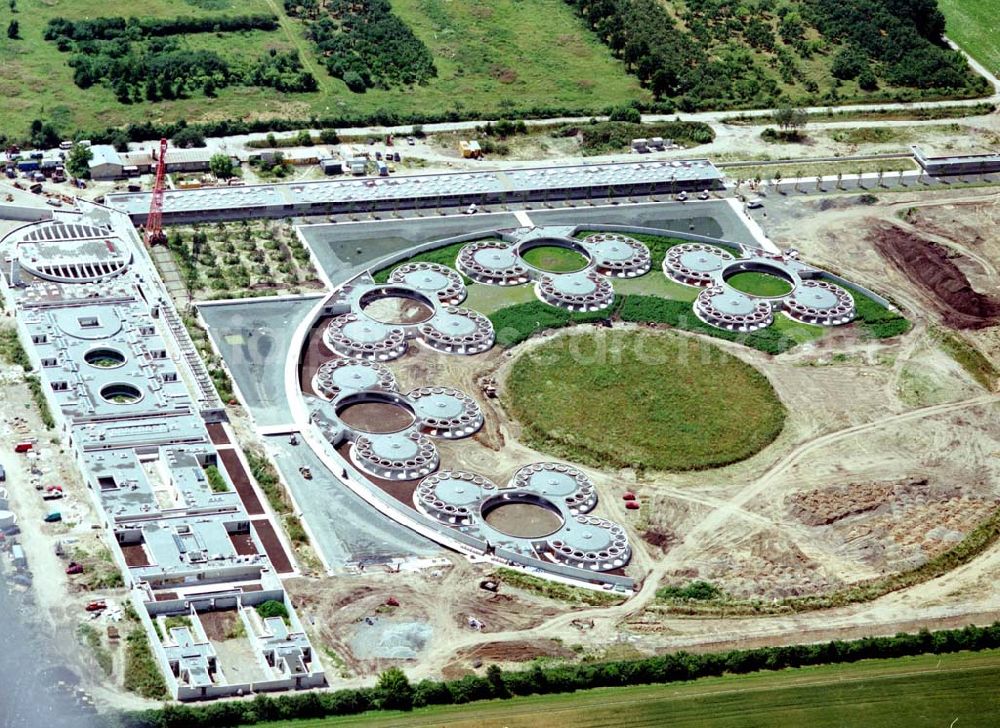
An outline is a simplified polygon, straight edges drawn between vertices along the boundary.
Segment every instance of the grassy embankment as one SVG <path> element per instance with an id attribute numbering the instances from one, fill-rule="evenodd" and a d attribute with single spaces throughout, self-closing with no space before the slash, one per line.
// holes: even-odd
<path id="1" fill-rule="evenodd" d="M 993 74 L 1000 74 L 1000 21 L 997 14 L 997 6 L 995 0 L 938 0 L 939 7 L 946 17 L 946 34 L 965 51 L 982 64 Z"/>

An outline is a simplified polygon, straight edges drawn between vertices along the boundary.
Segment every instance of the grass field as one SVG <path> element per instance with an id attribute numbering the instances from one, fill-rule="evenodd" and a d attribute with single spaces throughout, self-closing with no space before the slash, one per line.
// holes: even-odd
<path id="1" fill-rule="evenodd" d="M 530 249 L 524 253 L 524 260 L 530 265 L 540 270 L 556 273 L 574 272 L 581 269 L 588 264 L 587 258 L 577 251 L 552 245 L 547 245 Z"/>
<path id="2" fill-rule="evenodd" d="M 952 40 L 995 75 L 1000 74 L 1000 17 L 996 0 L 938 0 L 939 7 L 946 17 L 946 33 Z"/>
<path id="3" fill-rule="evenodd" d="M 766 297 L 782 296 L 790 292 L 793 287 L 786 280 L 773 275 L 752 271 L 745 271 L 732 276 L 726 282 L 735 289 L 753 296 Z"/>
<path id="4" fill-rule="evenodd" d="M 271 11 L 266 0 L 219 0 L 213 3 L 175 2 L 168 0 L 149 0 L 140 4 L 124 0 L 108 0 L 97 5 L 87 0 L 17 0 L 18 12 L 12 14 L 5 3 L 0 18 L 5 27 L 11 18 L 18 20 L 22 39 L 14 41 L 4 35 L 0 43 L 0 95 L 5 99 L 0 108 L 0 129 L 11 136 L 25 133 L 32 118 L 52 121 L 68 132 L 78 128 L 89 130 L 131 122 L 172 120 L 182 118 L 194 121 L 205 118 L 254 116 L 271 108 L 275 113 L 290 99 L 269 89 L 228 88 L 219 91 L 217 99 L 205 98 L 199 94 L 191 98 L 147 104 L 122 105 L 117 101 L 111 89 L 97 85 L 83 91 L 74 84 L 72 70 L 67 63 L 70 53 L 60 53 L 55 44 L 42 39 L 44 30 L 51 17 L 81 19 L 99 17 L 159 17 L 254 14 L 266 14 Z M 190 39 L 200 48 L 210 48 L 229 58 L 242 50 L 241 34 L 226 34 L 220 38 L 213 34 L 198 34 L 204 37 L 181 36 L 186 41 Z M 274 47 L 284 49 L 290 45 L 286 37 L 277 31 L 272 33 L 254 32 L 249 36 L 267 36 L 273 39 Z M 255 50 L 269 45 L 262 37 L 252 37 L 250 41 Z"/>
<path id="5" fill-rule="evenodd" d="M 22 40 L 0 39 L 0 129 L 10 135 L 22 135 L 33 118 L 56 121 L 64 133 L 146 121 L 163 122 L 184 118 L 191 123 L 216 119 L 356 115 L 378 111 L 437 113 L 444 110 L 514 116 L 533 107 L 601 108 L 648 96 L 636 81 L 561 0 L 469 0 L 459 3 L 436 0 L 395 0 L 393 9 L 432 51 L 439 75 L 427 84 L 402 91 L 373 89 L 363 94 L 350 93 L 341 80 L 330 77 L 303 36 L 303 22 L 286 16 L 281 3 L 264 0 L 216 0 L 212 2 L 153 0 L 139 4 L 125 0 L 110 0 L 97 6 L 89 0 L 18 0 L 16 14 L 4 3 L 0 21 L 19 20 Z M 76 19 L 104 16 L 174 17 L 278 12 L 282 27 L 274 32 L 241 34 L 182 36 L 189 45 L 215 50 L 229 59 L 250 49 L 298 49 L 306 68 L 318 79 L 318 93 L 279 93 L 271 89 L 232 87 L 219 90 L 216 99 L 195 94 L 191 98 L 130 105 L 119 104 L 110 88 L 96 86 L 83 90 L 74 85 L 67 55 L 41 37 L 46 24 L 53 17 Z"/>
<path id="6" fill-rule="evenodd" d="M 638 467 L 656 470 L 687 470 L 714 467 L 745 459 L 770 443 L 783 429 L 785 410 L 767 379 L 753 367 L 709 343 L 671 333 L 599 330 L 555 339 L 520 357 L 513 365 L 506 384 L 505 404 L 525 429 L 525 438 L 531 445 L 546 452 L 589 465 L 608 467 Z"/>
<path id="7" fill-rule="evenodd" d="M 1000 650 L 891 659 L 703 679 L 683 684 L 588 690 L 575 693 L 419 709 L 406 713 L 371 713 L 343 718 L 268 723 L 267 728 L 332 728 L 348 726 L 415 728 L 419 726 L 448 726 L 454 728 L 548 728 L 555 725 L 581 728 L 682 726 L 686 728 L 807 728 L 924 726 L 966 728 L 992 726 L 1000 723 L 1000 698 L 995 688 L 1000 677 Z"/>

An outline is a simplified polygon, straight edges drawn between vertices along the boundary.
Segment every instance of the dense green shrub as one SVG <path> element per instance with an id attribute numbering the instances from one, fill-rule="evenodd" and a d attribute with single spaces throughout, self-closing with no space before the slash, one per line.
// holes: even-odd
<path id="1" fill-rule="evenodd" d="M 267 600 L 256 606 L 255 608 L 261 619 L 265 619 L 275 617 L 279 617 L 287 621 L 289 617 L 288 611 L 285 605 L 281 602 L 274 600 Z"/>
<path id="2" fill-rule="evenodd" d="M 42 382 L 37 375 L 26 375 L 25 381 L 29 388 L 33 400 L 39 412 L 40 419 L 45 427 L 50 430 L 55 428 L 55 421 L 49 407 L 48 402 L 44 395 Z"/>
<path id="3" fill-rule="evenodd" d="M 585 155 L 595 155 L 612 153 L 628 148 L 632 139 L 657 136 L 672 140 L 678 144 L 688 146 L 711 143 L 715 137 L 714 131 L 708 124 L 701 122 L 678 121 L 643 124 L 612 120 L 607 122 L 598 122 L 580 125 L 567 125 L 556 131 L 557 135 L 568 136 L 580 134 L 581 148 Z"/>
<path id="4" fill-rule="evenodd" d="M 10 364 L 20 366 L 26 371 L 30 371 L 32 368 L 30 360 L 26 352 L 21 343 L 16 329 L 12 328 L 4 328 L 0 330 L 0 358 Z"/>
<path id="5" fill-rule="evenodd" d="M 168 697 L 167 687 L 157 661 L 150 646 L 145 630 L 141 626 L 137 626 L 131 630 L 126 638 L 125 650 L 124 683 L 125 689 L 149 699 L 164 699 Z"/>
<path id="6" fill-rule="evenodd" d="M 682 4 L 669 4 L 656 0 L 566 0 L 658 100 L 675 99 L 680 110 L 741 106 L 774 106 L 784 91 L 778 81 L 789 86 L 801 82 L 805 93 L 815 97 L 819 89 L 815 79 L 807 79 L 799 64 L 840 45 L 832 63 L 833 75 L 838 79 L 858 78 L 862 89 L 877 88 L 874 70 L 893 86 L 962 93 L 985 93 L 989 84 L 968 69 L 961 54 L 946 47 L 942 39 L 943 19 L 935 0 L 806 0 L 797 4 L 802 13 L 790 13 L 787 5 L 775 7 L 773 3 L 756 6 L 722 0 L 687 0 Z M 767 54 L 772 63 L 766 65 L 756 60 L 751 49 Z M 808 40 L 807 27 L 818 30 L 821 37 Z M 837 101 L 837 89 L 828 90 L 826 99 Z"/>
<path id="7" fill-rule="evenodd" d="M 774 355 L 788 351 L 796 345 L 795 340 L 777 330 L 773 326 L 757 331 L 745 333 L 719 329 L 703 322 L 695 316 L 690 303 L 651 296 L 633 295 L 625 296 L 619 311 L 620 319 L 627 322 L 640 323 L 665 324 L 676 328 L 738 343 Z"/>
<path id="8" fill-rule="evenodd" d="M 379 675 L 374 692 L 378 707 L 383 710 L 411 710 L 414 704 L 414 690 L 404 672 L 399 667 L 390 667 Z"/>
<path id="9" fill-rule="evenodd" d="M 849 43 L 845 50 L 839 52 L 832 69 L 838 78 L 852 78 L 873 70 L 868 63 L 869 59 L 884 68 L 883 77 L 894 85 L 921 88 L 948 88 L 959 89 L 978 84 L 960 53 L 948 48 L 943 41 L 945 22 L 935 0 L 812 0 L 802 5 L 805 18 L 817 27 L 827 39 Z"/>
<path id="10" fill-rule="evenodd" d="M 264 493 L 273 510 L 278 513 L 287 513 L 290 509 L 287 498 L 276 471 L 270 461 L 264 453 L 252 448 L 246 448 L 245 453 L 252 475 Z"/>
<path id="11" fill-rule="evenodd" d="M 628 123 L 637 124 L 641 123 L 641 114 L 638 108 L 631 106 L 624 106 L 613 109 L 609 115 L 609 121 L 628 122 Z"/>
<path id="12" fill-rule="evenodd" d="M 58 42 L 62 40 L 79 41 L 112 40 L 122 38 L 133 40 L 144 37 L 260 30 L 270 31 L 279 28 L 277 16 L 266 14 L 232 15 L 197 17 L 180 16 L 173 18 L 146 17 L 140 18 L 102 17 L 86 20 L 72 20 L 61 17 L 50 19 L 43 34 L 45 40 Z"/>
<path id="13" fill-rule="evenodd" d="M 204 468 L 212 493 L 221 493 L 229 491 L 229 485 L 219 470 L 217 466 L 213 465 L 209 465 Z"/>
<path id="14" fill-rule="evenodd" d="M 722 595 L 722 590 L 710 583 L 702 580 L 691 581 L 686 586 L 669 586 L 660 588 L 656 592 L 657 600 L 685 600 L 706 601 L 716 599 Z"/>
<path id="15" fill-rule="evenodd" d="M 533 301 L 508 307 L 495 312 L 489 316 L 495 330 L 497 344 L 506 348 L 511 347 L 526 340 L 537 332 L 549 329 L 556 329 L 579 323 L 591 323 L 610 318 L 619 298 L 610 311 L 594 312 L 571 312 L 537 301 Z"/>
<path id="16" fill-rule="evenodd" d="M 850 291 L 855 302 L 856 314 L 856 320 L 867 336 L 878 339 L 894 337 L 907 332 L 910 327 L 910 322 L 897 312 L 888 309 L 872 299 L 857 292 Z"/>

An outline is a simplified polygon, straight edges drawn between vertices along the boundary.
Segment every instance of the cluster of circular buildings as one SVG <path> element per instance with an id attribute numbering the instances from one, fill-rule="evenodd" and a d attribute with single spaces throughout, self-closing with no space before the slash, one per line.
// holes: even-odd
<path id="1" fill-rule="evenodd" d="M 439 455 L 431 438 L 458 439 L 474 435 L 483 425 L 483 414 L 474 399 L 461 391 L 448 387 L 419 387 L 405 394 L 398 392 L 395 377 L 384 364 L 364 359 L 341 358 L 327 361 L 318 368 L 312 380 L 312 390 L 330 403 L 322 409 L 324 435 L 335 445 L 345 440 L 354 444 L 352 456 L 357 466 L 368 475 L 390 481 L 412 480 L 432 473 L 439 465 Z"/>
<path id="2" fill-rule="evenodd" d="M 409 324 L 399 324 L 379 339 L 367 335 L 359 343 L 378 343 L 378 347 L 344 346 L 338 337 L 361 325 L 375 331 L 379 323 L 363 312 L 374 291 L 390 290 L 399 296 L 399 288 L 386 289 L 373 284 L 361 284 L 340 292 L 340 303 L 351 305 L 353 310 L 333 318 L 323 337 L 341 356 L 322 363 L 312 376 L 311 389 L 322 401 L 314 407 L 312 419 L 333 447 L 348 443 L 350 463 L 375 482 L 398 483 L 420 479 L 411 499 L 416 510 L 443 528 L 460 530 L 466 538 L 478 539 L 494 550 L 593 573 L 622 569 L 630 558 L 630 547 L 622 526 L 590 514 L 598 502 L 593 481 L 579 469 L 556 463 L 537 463 L 521 467 L 503 489 L 483 476 L 461 471 L 439 470 L 440 458 L 434 439 L 466 439 L 480 430 L 485 420 L 475 399 L 451 386 L 421 386 L 403 394 L 386 362 L 406 351 Z M 440 294 L 452 303 L 464 296 L 464 288 L 446 287 L 455 281 L 442 266 L 407 265 L 393 273 L 394 286 L 408 285 L 404 295 L 422 294 L 418 302 L 433 310 L 433 300 Z M 432 348 L 439 348 L 420 335 L 418 327 L 416 337 Z"/>
<path id="3" fill-rule="evenodd" d="M 662 266 L 664 275 L 679 283 L 703 289 L 693 305 L 695 315 L 707 324 L 730 331 L 751 332 L 771 325 L 777 311 L 803 323 L 826 326 L 845 324 L 855 318 L 854 299 L 844 288 L 826 279 L 830 275 L 787 256 L 719 241 L 679 243 L 667 250 Z M 457 256 L 456 267 L 470 279 L 486 285 L 509 286 L 533 283 L 538 300 L 574 312 L 599 312 L 613 305 L 615 294 L 613 280 L 640 277 L 650 271 L 652 258 L 649 248 L 638 240 L 617 232 L 594 233 L 580 239 L 561 234 L 563 229 L 529 228 L 506 232 L 497 239 L 478 240 L 463 247 Z M 738 290 L 728 283 L 731 277 L 744 272 L 755 272 L 787 282 L 789 291 L 777 296 L 758 296 Z M 555 272 L 539 268 L 530 262 L 530 252 L 540 247 L 561 249 L 577 254 L 584 262 L 578 270 Z"/>
<path id="4" fill-rule="evenodd" d="M 424 524 L 502 558 L 573 574 L 591 573 L 611 580 L 629 562 L 630 548 L 622 526 L 591 514 L 598 501 L 593 481 L 577 467 L 546 462 L 522 466 L 503 487 L 481 474 L 443 467 L 435 440 L 457 440 L 477 434 L 485 420 L 474 398 L 448 386 L 422 386 L 402 393 L 388 364 L 416 345 L 441 353 L 470 356 L 491 349 L 496 336 L 489 318 L 462 305 L 467 295 L 465 279 L 492 286 L 533 285 L 538 300 L 573 312 L 600 312 L 614 304 L 615 282 L 647 275 L 654 260 L 648 245 L 621 232 L 598 232 L 576 239 L 572 227 L 506 229 L 464 244 L 456 255 L 455 268 L 431 262 L 409 262 L 395 267 L 382 283 L 365 274 L 337 289 L 326 310 L 331 316 L 322 333 L 323 342 L 337 356 L 316 368 L 310 385 L 318 400 L 311 405 L 312 420 L 335 450 L 376 487 L 411 505 Z M 731 331 L 753 331 L 771 324 L 777 311 L 801 322 L 830 326 L 849 322 L 854 316 L 854 298 L 825 274 L 792 258 L 725 242 L 690 240 L 666 249 L 661 272 L 675 282 L 701 289 L 692 309 L 707 324 Z M 780 278 L 788 287 L 782 295 L 764 296 L 742 292 L 729 283 L 732 276 L 749 272 Z M 540 266 L 556 260 L 549 270 Z"/>
<path id="5" fill-rule="evenodd" d="M 492 347 L 494 339 L 493 326 L 487 317 L 473 310 L 459 306 L 466 296 L 466 288 L 460 275 L 453 270 L 433 263 L 413 263 L 396 269 L 387 283 L 382 284 L 366 281 L 357 281 L 342 288 L 338 295 L 338 304 L 345 310 L 329 323 L 324 334 L 324 342 L 332 350 L 344 356 L 376 362 L 386 362 L 402 356 L 407 350 L 410 341 L 416 339 L 439 352 L 457 354 L 473 354 L 486 351 Z"/>
<path id="6" fill-rule="evenodd" d="M 328 310 L 332 315 L 322 331 L 322 342 L 336 355 L 314 370 L 310 384 L 312 422 L 338 453 L 377 487 L 416 482 L 412 497 L 413 509 L 445 532 L 457 531 L 496 554 L 598 573 L 619 570 L 627 564 L 631 551 L 622 526 L 590 514 L 598 502 L 593 481 L 578 469 L 557 463 L 537 463 L 520 468 L 503 488 L 485 477 L 461 471 L 439 469 L 442 461 L 435 440 L 457 440 L 475 435 L 484 425 L 483 413 L 474 397 L 447 386 L 421 386 L 402 393 L 389 365 L 416 344 L 441 353 L 471 355 L 488 350 L 495 341 L 490 319 L 461 305 L 468 291 L 458 271 L 435 263 L 418 262 L 399 265 L 382 284 L 368 276 L 358 277 L 335 292 Z M 565 305 L 587 310 L 603 303 L 588 297 L 590 290 L 613 299 L 609 276 L 628 277 L 648 272 L 651 262 L 646 246 L 619 235 L 602 235 L 573 246 L 586 251 L 587 270 L 552 276 L 558 284 L 552 293 Z M 485 259 L 504 252 L 503 241 L 471 244 Z M 500 285 L 519 274 L 521 264 L 514 262 L 495 281 Z M 553 282 L 544 275 L 536 277 L 540 292 Z M 589 292 L 573 283 L 578 279 L 590 282 Z M 538 244 L 550 245 L 552 240 L 540 236 Z"/>
<path id="7" fill-rule="evenodd" d="M 785 255 L 773 254 L 757 249 L 741 248 L 738 257 L 722 246 L 704 243 L 678 244 L 668 250 L 663 263 L 663 271 L 671 279 L 685 285 L 702 288 L 694 304 L 694 311 L 701 320 L 713 326 L 731 331 L 748 332 L 764 328 L 773 322 L 775 312 L 781 311 L 794 320 L 813 325 L 832 326 L 849 323 L 855 316 L 854 299 L 846 289 L 822 278 L 828 274 Z M 729 284 L 731 277 L 748 272 L 761 274 L 785 281 L 788 285 L 788 292 L 775 296 L 759 296 L 740 291 Z"/>
<path id="8" fill-rule="evenodd" d="M 609 308 L 614 300 L 613 278 L 633 278 L 646 274 L 651 268 L 650 250 L 642 243 L 626 236 L 612 233 L 595 234 L 579 240 L 554 233 L 546 228 L 528 228 L 515 231 L 501 239 L 476 241 L 467 245 L 460 250 L 457 260 L 457 268 L 472 280 L 488 285 L 509 286 L 534 282 L 537 298 L 551 305 L 578 312 L 595 312 Z M 537 248 L 561 249 L 577 254 L 583 263 L 578 270 L 562 272 L 548 271 L 530 264 L 526 256 Z"/>
<path id="9" fill-rule="evenodd" d="M 440 471 L 423 479 L 414 493 L 413 502 L 419 511 L 451 527 L 459 527 L 493 543 L 506 543 L 517 549 L 527 549 L 547 560 L 570 567 L 592 571 L 607 571 L 621 568 L 628 563 L 631 551 L 622 526 L 605 519 L 587 515 L 597 504 L 596 490 L 590 478 L 576 468 L 556 463 L 535 463 L 519 469 L 503 489 L 482 475 L 461 471 Z"/>

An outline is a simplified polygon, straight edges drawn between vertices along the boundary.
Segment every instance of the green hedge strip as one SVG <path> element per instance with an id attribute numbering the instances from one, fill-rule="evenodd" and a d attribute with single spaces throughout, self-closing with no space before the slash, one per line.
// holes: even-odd
<path id="1" fill-rule="evenodd" d="M 971 626 L 934 632 L 900 633 L 892 637 L 869 637 L 853 640 L 696 654 L 681 651 L 644 659 L 562 665 L 550 667 L 535 666 L 527 670 L 503 671 L 494 665 L 489 667 L 485 676 L 469 675 L 457 680 L 442 682 L 424 680 L 412 686 L 398 668 L 390 668 L 380 677 L 376 687 L 325 692 L 310 692 L 275 696 L 259 695 L 248 701 L 227 701 L 201 705 L 167 705 L 160 709 L 121 714 L 112 719 L 119 728 L 222 728 L 283 720 L 310 719 L 358 714 L 373 710 L 394 710 L 431 705 L 445 705 L 516 696 L 568 693 L 586 689 L 644 684 L 665 684 L 727 674 L 743 674 L 815 665 L 851 663 L 866 659 L 879 659 L 1000 648 L 1000 621 L 986 627 Z"/>

